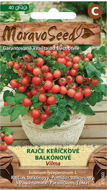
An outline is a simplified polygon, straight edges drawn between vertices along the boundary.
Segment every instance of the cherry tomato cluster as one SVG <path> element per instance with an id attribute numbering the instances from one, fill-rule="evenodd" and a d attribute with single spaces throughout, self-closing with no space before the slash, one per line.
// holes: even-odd
<path id="1" fill-rule="evenodd" d="M 25 93 L 27 97 L 23 98 L 22 104 L 23 106 L 28 107 L 32 106 L 32 102 L 31 98 L 39 93 L 38 100 L 43 103 L 44 109 L 42 109 L 40 105 L 40 107 L 36 109 L 35 108 L 30 111 L 32 117 L 35 124 L 39 124 L 42 122 L 46 121 L 47 117 L 52 114 L 49 110 L 51 105 L 55 104 L 57 101 L 55 96 L 53 95 L 58 93 L 63 95 L 67 95 L 71 98 L 73 98 L 77 100 L 77 101 L 81 101 L 82 99 L 91 95 L 92 91 L 90 87 L 90 83 L 92 85 L 96 85 L 98 84 L 98 80 L 93 78 L 88 78 L 82 75 L 79 68 L 80 68 L 80 64 L 81 60 L 85 60 L 83 61 L 88 62 L 93 59 L 93 55 L 90 53 L 85 54 L 87 55 L 74 55 L 70 54 L 70 49 L 66 49 L 62 51 L 54 50 L 49 50 L 45 51 L 43 50 L 39 50 L 37 51 L 38 55 L 36 58 L 29 54 L 26 54 L 23 58 L 22 62 L 16 62 L 12 61 L 8 62 L 8 65 L 14 69 L 18 73 L 19 77 L 19 79 L 13 79 L 10 81 L 10 85 L 13 89 L 17 89 L 20 93 Z M 54 57 L 54 63 L 58 63 L 63 64 L 68 68 L 67 72 L 64 76 L 63 71 L 59 69 L 55 69 L 52 73 L 51 70 L 51 66 L 45 60 L 46 57 Z M 48 97 L 46 93 L 49 93 L 54 94 Z"/>
<path id="2" fill-rule="evenodd" d="M 7 149 L 7 145 L 11 144 L 12 142 L 13 144 L 14 137 L 13 139 L 13 135 L 9 134 L 10 135 L 5 135 L 4 133 L 0 133 L 0 151 L 3 151 Z"/>

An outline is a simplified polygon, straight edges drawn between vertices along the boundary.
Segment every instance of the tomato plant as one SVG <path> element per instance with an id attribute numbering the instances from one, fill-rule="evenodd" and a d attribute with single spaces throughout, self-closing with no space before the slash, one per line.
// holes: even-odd
<path id="1" fill-rule="evenodd" d="M 1 127 L 0 130 L 0 151 L 5 151 L 7 149 L 7 145 L 12 144 L 14 140 L 13 135 L 12 136 L 13 132 L 10 127 Z"/>
<path id="2" fill-rule="evenodd" d="M 79 51 L 69 50 L 42 50 L 31 50 L 15 52 L 13 51 L 8 57 L 6 54 L 6 59 L 2 63 L 1 80 L 1 84 L 0 89 L 2 90 L 4 86 L 8 85 L 11 90 L 6 90 L 3 95 L 4 101 L 4 106 L 1 111 L 1 115 L 4 116 L 10 115 L 10 121 L 13 121 L 19 117 L 19 115 L 25 115 L 28 111 L 32 118 L 33 122 L 37 125 L 44 123 L 43 128 L 50 128 L 56 125 L 59 126 L 63 123 L 62 122 L 69 119 L 73 112 L 81 113 L 87 115 L 93 115 L 95 114 L 92 108 L 96 103 L 102 100 L 104 96 L 107 96 L 107 85 L 105 85 L 100 75 L 105 73 L 104 64 L 100 60 L 100 55 L 104 50 L 104 48 L 94 49 L 92 51 L 85 54 L 82 46 Z M 7 144 L 12 142 L 12 137 L 8 134 L 4 139 Z M 12 75 L 8 75 L 9 72 Z"/>

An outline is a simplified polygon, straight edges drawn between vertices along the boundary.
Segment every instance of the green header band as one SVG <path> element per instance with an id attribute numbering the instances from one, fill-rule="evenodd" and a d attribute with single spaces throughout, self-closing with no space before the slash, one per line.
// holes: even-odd
<path id="1" fill-rule="evenodd" d="M 28 11 L 29 9 L 29 5 L 27 4 L 1 4 L 0 7 L 0 11 Z"/>

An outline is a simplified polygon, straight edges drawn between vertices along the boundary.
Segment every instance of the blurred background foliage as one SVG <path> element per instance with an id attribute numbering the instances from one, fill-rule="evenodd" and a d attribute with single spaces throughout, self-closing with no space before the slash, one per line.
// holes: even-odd
<path id="1" fill-rule="evenodd" d="M 0 14 L 0 22 L 14 22 L 22 20 L 21 19 L 19 12 L 12 11 L 4 12 L 1 11 Z"/>

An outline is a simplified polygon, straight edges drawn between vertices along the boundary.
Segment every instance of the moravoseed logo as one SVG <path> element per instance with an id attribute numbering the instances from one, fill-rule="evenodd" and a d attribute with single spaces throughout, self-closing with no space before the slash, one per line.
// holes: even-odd
<path id="1" fill-rule="evenodd" d="M 63 23 L 65 22 L 54 23 L 56 22 L 42 23 L 20 23 L 16 22 L 18 23 L 2 23 L 1 27 L 0 28 L 0 38 L 1 44 L 48 44 L 56 44 L 60 43 L 67 44 L 88 44 L 95 45 L 100 44 L 100 29 L 99 25 L 90 23 L 74 22 L 73 23 L 69 22 Z"/>
<path id="2" fill-rule="evenodd" d="M 24 41 L 28 40 L 33 42 L 41 40 L 45 41 L 45 40 L 49 39 L 49 41 L 53 42 L 55 39 L 56 37 L 57 41 L 60 41 L 62 39 L 66 41 L 68 39 L 72 42 L 73 42 L 79 38 L 80 37 L 84 38 L 82 39 L 88 38 L 93 35 L 94 35 L 94 31 L 93 33 L 90 29 L 86 28 L 84 28 L 81 24 L 79 27 L 75 27 L 72 31 L 71 33 L 67 33 L 67 32 L 63 34 L 61 32 L 56 34 L 56 36 L 51 33 L 58 30 L 56 26 L 53 26 L 49 28 L 47 32 L 39 32 L 41 33 L 35 32 L 23 32 L 21 31 L 17 33 L 17 28 L 13 26 L 12 27 L 6 26 L 3 32 L 3 36 L 2 36 L 4 41 L 9 40 L 7 41 L 13 40 L 11 41 L 19 40 L 19 41 L 23 39 Z"/>

